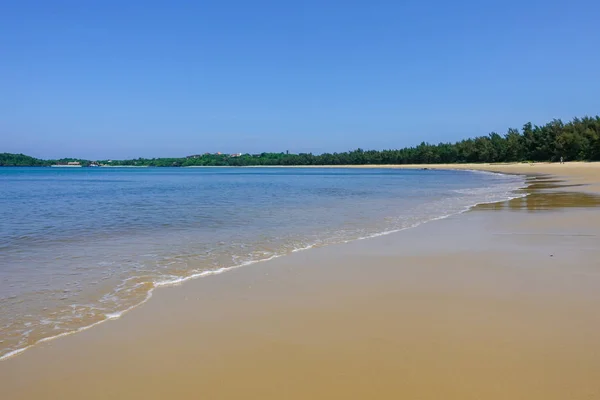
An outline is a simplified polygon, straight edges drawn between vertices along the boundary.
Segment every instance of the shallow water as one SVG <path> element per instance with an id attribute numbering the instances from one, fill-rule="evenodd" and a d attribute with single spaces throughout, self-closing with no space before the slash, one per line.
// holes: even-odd
<path id="1" fill-rule="evenodd" d="M 499 201 L 521 196 L 513 190 L 523 185 L 524 179 L 517 176 L 454 171 L 376 169 L 222 168 L 176 169 L 100 169 L 0 168 L 0 358 L 47 338 L 75 331 L 117 316 L 146 300 L 155 288 L 288 254 L 295 251 L 385 234 L 464 211 L 475 204 Z"/>

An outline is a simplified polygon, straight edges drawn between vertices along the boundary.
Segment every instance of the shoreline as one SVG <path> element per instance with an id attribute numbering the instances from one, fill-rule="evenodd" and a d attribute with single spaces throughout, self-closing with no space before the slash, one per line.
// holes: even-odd
<path id="1" fill-rule="evenodd" d="M 523 194 L 498 201 L 485 202 L 478 202 L 465 207 L 463 210 L 449 214 L 440 216 L 406 227 L 382 232 L 337 243 L 322 246 L 310 245 L 304 248 L 296 249 L 289 253 L 274 255 L 267 258 L 239 264 L 227 267 L 222 267 L 215 270 L 208 270 L 190 275 L 177 278 L 171 281 L 161 281 L 152 283 L 154 286 L 149 290 L 145 298 L 138 303 L 127 308 L 110 314 L 106 314 L 106 318 L 78 328 L 71 331 L 63 332 L 54 336 L 45 337 L 32 344 L 25 347 L 14 350 L 0 356 L 0 363 L 20 355 L 26 351 L 32 349 L 41 344 L 65 337 L 80 333 L 104 323 L 116 320 L 123 317 L 128 313 L 143 305 L 153 297 L 155 290 L 164 287 L 178 286 L 194 280 L 236 270 L 236 269 L 271 261 L 277 259 L 288 256 L 301 251 L 305 251 L 317 248 L 346 244 L 350 244 L 357 241 L 374 239 L 381 237 L 416 228 L 422 225 L 430 223 L 466 213 L 481 205 L 505 202 L 526 196 L 528 194 Z M 490 171 L 481 171 L 468 169 L 464 169 L 465 172 L 477 172 L 510 175 L 519 175 L 524 177 L 523 186 L 515 189 L 515 192 L 521 190 L 526 189 L 528 175 L 522 174 L 514 174 Z M 130 168 L 146 168 L 133 166 Z M 111 168 L 121 168 L 119 167 L 108 167 Z"/>
<path id="2" fill-rule="evenodd" d="M 264 315 L 265 309 L 274 312 L 285 321 L 300 317 L 312 322 L 312 314 L 299 313 L 297 306 L 302 303 L 297 303 L 298 299 L 298 295 L 290 295 L 290 297 L 285 293 L 280 293 L 280 289 L 269 285 L 264 279 L 268 279 L 264 273 L 275 275 L 292 287 L 300 286 L 304 290 L 312 290 L 319 287 L 323 284 L 314 280 L 314 274 L 322 272 L 313 266 L 314 262 L 318 260 L 327 260 L 336 265 L 337 260 L 345 257 L 344 253 L 348 252 L 353 253 L 358 258 L 363 257 L 367 253 L 373 253 L 376 258 L 378 254 L 371 249 L 378 248 L 386 252 L 391 251 L 386 247 L 382 248 L 382 244 L 398 243 L 401 237 L 405 240 L 413 236 L 402 232 L 410 231 L 413 232 L 417 231 L 416 236 L 420 238 L 424 238 L 445 226 L 455 226 L 460 229 L 461 221 L 479 220 L 475 222 L 486 225 L 497 220 L 499 216 L 497 211 L 478 211 L 474 208 L 470 208 L 468 213 L 463 213 L 458 216 L 454 215 L 447 218 L 434 224 L 425 223 L 413 229 L 409 229 L 391 234 L 383 237 L 371 238 L 371 240 L 354 241 L 350 243 L 328 246 L 314 249 L 310 252 L 299 252 L 287 257 L 282 257 L 278 259 L 264 262 L 254 268 L 239 268 L 234 272 L 230 274 L 222 274 L 217 277 L 205 280 L 201 279 L 191 281 L 176 287 L 171 286 L 170 288 L 157 294 L 152 301 L 147 302 L 128 313 L 128 317 L 118 319 L 112 324 L 103 324 L 92 330 L 87 330 L 77 335 L 72 335 L 71 339 L 46 341 L 45 343 L 40 343 L 17 357 L 11 357 L 0 362 L 0 376 L 12 376 L 13 380 L 20 381 L 29 381 L 29 375 L 38 377 L 40 368 L 34 368 L 35 364 L 45 365 L 54 358 L 58 357 L 62 360 L 73 360 L 77 358 L 77 353 L 82 351 L 92 343 L 106 350 L 107 354 L 103 356 L 101 349 L 99 354 L 94 353 L 98 360 L 102 360 L 101 364 L 107 362 L 112 362 L 120 358 L 117 352 L 109 350 L 106 346 L 113 347 L 111 346 L 122 342 L 122 338 L 135 331 L 135 336 L 140 335 L 144 336 L 151 333 L 154 329 L 165 330 L 172 332 L 162 337 L 173 337 L 174 332 L 169 331 L 171 328 L 157 326 L 157 320 L 166 319 L 172 320 L 174 329 L 178 326 L 185 326 L 187 318 L 183 317 L 179 318 L 169 317 L 170 310 L 173 310 L 174 305 L 181 306 L 189 314 L 194 318 L 198 319 L 208 318 L 213 321 L 220 321 L 224 325 L 221 327 L 211 328 L 216 332 L 215 343 L 217 343 L 216 347 L 228 354 L 227 347 L 219 346 L 221 336 L 228 337 L 227 328 L 234 328 L 238 329 L 242 328 L 241 323 L 248 322 L 246 318 L 240 315 L 240 311 L 235 307 L 239 307 L 255 315 Z M 243 297 L 257 302 L 254 308 L 248 309 L 249 306 L 243 306 L 238 303 L 233 304 L 229 308 L 224 305 L 213 304 L 219 310 L 223 311 L 228 317 L 219 316 L 215 310 L 207 311 L 208 316 L 204 317 L 196 315 L 195 308 L 182 302 L 183 297 L 191 298 L 191 296 L 198 296 L 202 299 L 201 304 L 205 301 L 218 298 L 226 303 L 231 301 L 221 293 L 216 293 L 215 289 L 211 289 L 212 283 L 221 289 L 234 287 L 241 290 L 249 284 L 264 289 L 264 293 L 257 293 L 249 291 L 243 293 L 243 295 L 236 292 L 231 296 L 236 297 Z M 359 317 L 366 318 L 363 306 L 359 307 L 359 311 L 354 312 L 346 308 L 348 303 L 341 302 L 341 304 L 333 306 L 328 302 L 335 297 L 336 290 L 340 296 L 352 305 L 359 300 L 368 301 L 359 296 L 358 300 L 352 295 L 352 291 L 342 288 L 334 289 L 328 288 L 327 293 L 322 295 L 325 303 L 337 310 L 345 316 L 347 312 L 354 318 Z M 592 192 L 598 184 L 598 180 L 595 171 L 589 171 L 583 176 L 576 176 L 564 183 L 574 182 L 586 184 L 588 186 L 575 188 L 570 187 L 566 187 L 558 189 L 571 191 L 584 189 Z M 202 321 L 202 323 L 184 334 L 182 340 L 192 353 L 196 353 L 200 351 L 204 354 L 212 354 L 204 345 L 198 344 L 189 341 L 200 326 L 208 329 L 206 321 Z M 387 284 L 373 277 L 364 277 L 360 276 L 369 283 L 366 285 L 375 288 L 380 287 L 390 289 Z M 299 259 L 312 260 L 311 267 L 309 272 L 304 273 L 296 264 Z M 126 384 L 120 381 L 118 388 L 125 390 L 141 389 L 137 383 Z M 185 368 L 172 366 L 179 373 L 186 376 L 190 373 L 189 369 L 195 368 L 190 364 L 186 364 Z M 89 368 L 94 368 L 93 364 L 90 360 L 84 361 L 80 360 L 76 364 L 80 366 L 84 366 L 84 370 L 90 372 Z M 143 341 L 138 344 L 133 344 L 136 355 L 138 350 L 143 352 L 144 348 L 148 350 L 148 343 Z M 23 386 L 12 384 L 9 386 L 14 390 L 13 394 L 29 392 Z M 380 264 L 376 263 L 374 264 L 386 274 L 394 274 L 388 267 L 380 266 L 385 264 L 382 260 Z M 334 270 L 340 271 L 341 266 L 331 267 L 331 271 L 323 271 L 326 276 L 332 275 L 339 279 Z M 126 364 L 132 366 L 143 367 L 136 360 L 140 360 L 138 355 L 131 360 L 127 360 Z M 55 376 L 63 376 L 68 371 L 76 373 L 67 367 L 61 374 L 61 371 L 48 372 L 49 375 Z M 57 393 L 50 390 L 49 392 L 51 399 L 53 394 L 58 398 L 70 398 L 67 393 Z M 79 373 L 78 377 L 87 382 L 95 382 L 96 380 L 89 375 L 82 375 Z M 435 245 L 441 247 L 447 247 L 446 242 L 459 239 L 452 239 L 446 238 Z M 283 305 L 263 301 L 265 296 L 270 300 L 277 298 L 282 301 Z M 38 387 L 30 388 L 32 393 L 43 388 L 48 391 L 49 386 L 46 384 Z M 294 282 L 293 278 L 294 274 L 300 274 L 303 278 L 300 283 Z M 287 332 L 285 337 L 295 338 L 294 341 L 301 340 L 292 332 Z M 415 260 L 425 260 L 427 257 L 423 254 L 417 254 Z M 535 171 L 536 173 L 549 174 L 548 168 L 537 168 L 544 171 Z M 472 257 L 473 253 L 465 248 L 465 258 Z M 329 281 L 333 286 L 333 288 L 338 287 L 333 277 L 329 277 Z M 591 214 L 587 213 L 586 215 L 597 217 L 598 211 L 593 209 Z M 310 308 L 313 313 L 319 314 L 320 307 Z M 107 377 L 107 370 L 104 368 L 98 371 L 105 377 Z M 10 365 L 14 365 L 17 369 L 8 375 Z M 568 216 L 571 213 L 576 214 L 579 212 L 567 210 L 564 214 Z M 201 288 L 209 293 L 199 292 L 191 287 Z M 511 224 L 523 223 L 519 220 L 515 220 L 511 219 Z M 564 178 L 569 171 L 563 171 L 563 175 L 554 175 Z M 471 237 L 473 234 L 472 230 L 463 232 Z M 178 350 L 177 354 L 185 359 L 184 353 Z M 399 294 L 391 294 L 392 297 L 397 296 L 404 296 L 403 291 Z M 221 373 L 233 372 L 227 368 L 224 368 Z M 374 302 L 387 309 L 388 305 L 385 305 L 379 302 Z M 464 247 L 465 243 L 457 242 L 458 247 Z M 167 353 L 161 352 L 162 356 L 170 359 Z M 279 293 L 283 298 L 277 296 L 273 298 L 273 293 Z M 198 369 L 206 372 L 204 367 L 198 365 Z M 258 321 L 258 325 L 262 327 L 266 323 Z M 22 398 L 35 398 L 35 396 L 26 396 L 24 394 Z M 331 327 L 332 332 L 337 331 L 337 327 Z M 435 254 L 440 249 L 431 249 Z M 89 355 L 90 349 L 84 351 L 84 353 Z M 145 367 L 141 370 L 146 370 L 155 368 Z M 391 260 L 395 257 L 406 257 L 403 255 L 398 256 L 393 256 Z M 377 333 L 386 336 L 384 331 Z M 358 268 L 356 274 L 362 274 Z M 477 223 L 470 228 L 477 228 Z M 247 343 L 252 343 L 252 336 Z M 430 295 L 437 296 L 435 291 Z M 414 251 L 411 249 L 404 249 L 410 252 Z M 4 379 L 0 379 L 0 383 L 4 383 Z M 486 215 L 480 218 L 482 212 Z M 356 282 L 351 282 L 353 288 Z M 385 325 L 384 321 L 378 321 L 382 324 Z M 349 259 L 345 263 L 352 263 Z M 328 352 L 324 350 L 323 356 Z M 340 391 L 342 387 L 336 386 Z M 506 173 L 503 170 L 497 172 Z M 511 277 L 505 277 L 508 281 Z M 267 331 L 269 325 L 265 325 Z M 344 352 L 351 350 L 343 349 Z M 392 340 L 391 337 L 385 340 Z M 534 226 L 532 222 L 529 226 Z M 319 302 L 319 306 L 324 305 Z M 290 307 L 290 303 L 295 305 Z M 317 341 L 321 339 L 313 338 Z M 326 382 L 321 384 L 326 386 Z M 337 366 L 344 369 L 341 365 Z M 473 237 L 472 240 L 478 240 Z M 290 269 L 285 266 L 291 266 Z M 340 322 L 341 326 L 345 324 Z M 149 330 L 149 327 L 155 327 Z M 82 391 L 77 393 L 81 395 Z M 230 345 L 233 343 L 226 342 Z M 210 284 L 206 283 L 210 280 Z M 427 300 L 427 296 L 423 299 Z M 283 312 L 280 308 L 284 308 Z M 331 393 L 339 393 L 335 391 Z M 410 239 L 414 242 L 415 239 Z M 417 273 L 416 270 L 412 273 Z M 66 397 L 61 397 L 65 394 Z M 480 220 L 484 222 L 477 222 Z M 427 233 L 425 236 L 423 232 Z M 296 398 L 292 396 L 289 398 Z M 284 361 L 278 360 L 283 363 Z"/>

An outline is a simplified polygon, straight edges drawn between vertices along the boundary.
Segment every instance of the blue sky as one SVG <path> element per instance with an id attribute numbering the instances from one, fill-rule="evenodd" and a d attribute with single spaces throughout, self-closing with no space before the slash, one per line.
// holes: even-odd
<path id="1" fill-rule="evenodd" d="M 449 141 L 523 125 L 527 121 L 540 124 L 553 119 L 596 114 L 600 112 L 600 35 L 597 28 L 600 2 L 594 1 L 316 1 L 114 1 L 110 0 L 38 1 L 0 1 L 0 152 L 21 152 L 40 157 L 128 158 L 132 157 L 181 156 L 203 152 L 313 151 L 344 151 L 360 147 L 367 149 L 397 148 L 426 141 Z"/>

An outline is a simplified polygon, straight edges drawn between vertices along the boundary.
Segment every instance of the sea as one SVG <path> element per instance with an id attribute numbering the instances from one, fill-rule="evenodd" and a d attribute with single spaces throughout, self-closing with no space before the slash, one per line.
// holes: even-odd
<path id="1" fill-rule="evenodd" d="M 473 205 L 502 201 L 521 196 L 517 189 L 524 186 L 524 178 L 517 176 L 465 171 L 340 168 L 206 168 L 0 168 L 0 359 L 6 359 L 42 341 L 77 332 L 116 318 L 148 300 L 157 289 L 192 279 L 202 279 L 238 268 L 252 268 L 253 264 L 313 248 L 375 237 L 403 230 L 469 210 Z"/>

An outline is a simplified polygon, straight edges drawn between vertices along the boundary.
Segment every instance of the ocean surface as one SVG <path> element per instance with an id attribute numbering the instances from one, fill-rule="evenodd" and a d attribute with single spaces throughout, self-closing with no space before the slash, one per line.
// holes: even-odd
<path id="1" fill-rule="evenodd" d="M 148 299 L 156 288 L 210 275 L 311 248 L 383 235 L 465 211 L 475 204 L 500 201 L 520 196 L 514 191 L 523 185 L 523 177 L 461 171 L 307 168 L 203 168 L 181 169 L 83 168 L 71 169 L 37 168 L 0 168 L 0 359 L 13 355 L 42 340 L 74 332 L 120 315 Z"/>

